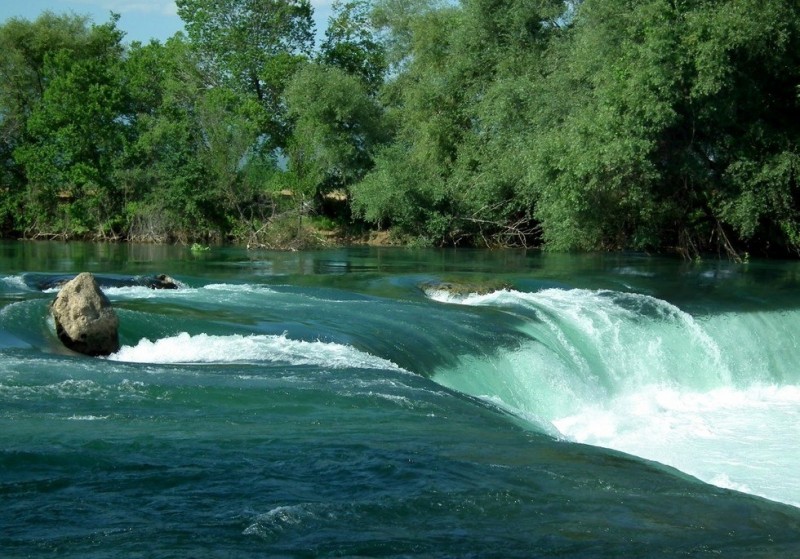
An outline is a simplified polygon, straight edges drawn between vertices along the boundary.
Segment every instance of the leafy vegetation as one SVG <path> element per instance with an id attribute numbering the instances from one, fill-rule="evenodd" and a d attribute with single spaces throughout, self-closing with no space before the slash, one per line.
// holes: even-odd
<path id="1" fill-rule="evenodd" d="M 553 250 L 671 250 L 691 259 L 711 250 L 727 256 L 800 253 L 800 4 L 792 0 L 339 0 L 318 49 L 309 0 L 176 0 L 187 31 L 163 42 L 125 44 L 115 16 L 100 25 L 79 16 L 44 13 L 35 21 L 12 19 L 0 26 L 0 231 L 6 237 L 109 239 L 190 243 L 239 242 L 252 246 L 301 247 L 328 237 L 330 227 L 391 229 L 394 237 L 421 245 L 538 246 Z"/>

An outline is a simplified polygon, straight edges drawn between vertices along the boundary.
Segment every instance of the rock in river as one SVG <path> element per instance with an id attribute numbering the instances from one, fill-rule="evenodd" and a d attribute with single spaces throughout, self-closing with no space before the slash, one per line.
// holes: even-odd
<path id="1" fill-rule="evenodd" d="M 101 291 L 93 275 L 89 273 L 81 273 L 62 287 L 52 305 L 52 313 L 55 320 L 57 335 L 64 345 L 74 351 L 93 356 L 108 355 L 119 350 L 119 341 L 118 334 L 119 320 L 108 299 Z"/>
<path id="2" fill-rule="evenodd" d="M 114 287 L 130 287 L 141 286 L 153 289 L 178 289 L 181 284 L 176 280 L 166 274 L 154 275 L 138 275 L 134 276 L 109 274 L 94 274 L 96 282 L 103 288 Z M 23 279 L 28 286 L 42 291 L 61 287 L 73 279 L 75 275 L 53 274 L 25 274 Z"/>

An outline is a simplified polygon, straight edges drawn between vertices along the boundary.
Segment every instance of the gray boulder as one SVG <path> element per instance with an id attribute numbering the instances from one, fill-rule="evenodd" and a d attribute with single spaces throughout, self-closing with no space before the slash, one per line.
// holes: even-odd
<path id="1" fill-rule="evenodd" d="M 119 320 L 108 299 L 101 291 L 93 275 L 89 273 L 81 273 L 62 287 L 52 305 L 52 312 L 55 322 L 57 335 L 64 345 L 71 350 L 91 356 L 109 355 L 119 350 L 119 341 L 118 334 Z"/>

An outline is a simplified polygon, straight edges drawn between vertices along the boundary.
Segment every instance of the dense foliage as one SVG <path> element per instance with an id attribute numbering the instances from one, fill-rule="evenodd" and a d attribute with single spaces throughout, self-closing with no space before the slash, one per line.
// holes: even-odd
<path id="1" fill-rule="evenodd" d="M 309 0 L 176 0 L 187 30 L 163 43 L 126 44 L 115 17 L 99 25 L 79 16 L 45 13 L 33 22 L 13 18 L 0 27 L 0 231 L 7 236 L 146 240 L 155 242 L 229 240 L 264 246 L 285 245 L 302 237 L 308 214 L 392 231 L 400 241 L 439 245 L 542 246 L 555 250 L 675 250 L 690 258 L 709 250 L 737 258 L 745 254 L 800 253 L 800 3 L 790 0 L 339 0 L 318 49 Z"/>

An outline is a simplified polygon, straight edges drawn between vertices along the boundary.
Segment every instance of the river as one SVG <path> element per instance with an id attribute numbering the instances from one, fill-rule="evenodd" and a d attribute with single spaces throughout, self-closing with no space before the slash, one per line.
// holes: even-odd
<path id="1" fill-rule="evenodd" d="M 534 252 L 357 248 L 288 253 L 222 248 L 193 252 L 185 247 L 3 241 L 0 245 L 0 551 L 1 557 L 209 557 L 671 557 L 675 556 L 790 557 L 800 553 L 800 262 L 757 261 L 740 264 L 712 259 L 693 263 L 642 255 L 553 255 Z M 48 307 L 57 292 L 47 282 L 83 271 L 95 272 L 120 318 L 121 351 L 104 359 L 71 354 L 58 342 Z M 153 290 L 137 284 L 141 278 L 164 273 L 181 283 L 177 290 Z"/>

